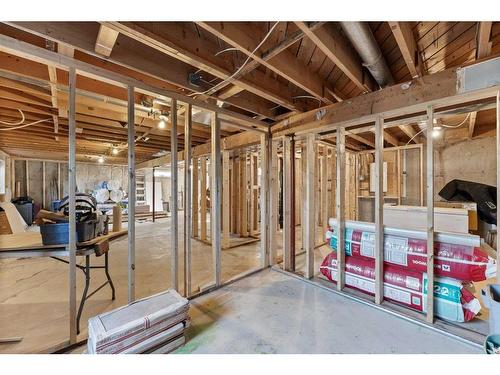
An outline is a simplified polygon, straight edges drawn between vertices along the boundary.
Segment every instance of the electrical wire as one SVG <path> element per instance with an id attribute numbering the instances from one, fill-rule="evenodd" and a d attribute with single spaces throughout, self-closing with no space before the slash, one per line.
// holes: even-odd
<path id="1" fill-rule="evenodd" d="M 18 109 L 16 110 L 20 112 L 22 119 L 19 121 L 14 123 L 6 122 L 0 120 L 0 123 L 6 125 L 11 126 L 15 126 L 23 124 L 25 120 L 25 116 L 22 110 Z"/>
<path id="2" fill-rule="evenodd" d="M 446 128 L 457 128 L 461 126 L 467 121 L 470 116 L 470 113 L 469 113 L 462 122 L 457 125 L 448 125 L 441 123 L 440 126 L 442 126 Z M 410 139 L 406 144 L 407 145 L 417 136 L 427 129 L 427 126 L 426 126 L 423 128 L 413 136 Z"/>
<path id="3" fill-rule="evenodd" d="M 6 128 L 0 128 L 0 131 L 4 131 L 15 130 L 28 127 L 40 123 L 53 120 L 51 119 L 53 118 L 47 118 L 49 119 L 44 119 L 29 123 L 17 126 L 10 127 Z"/>
<path id="4" fill-rule="evenodd" d="M 210 91 L 215 90 L 220 86 L 225 83 L 229 81 L 241 71 L 247 64 L 252 57 L 254 57 L 255 52 L 261 47 L 271 34 L 279 23 L 277 20 L 259 44 L 255 48 L 250 54 L 244 62 L 232 75 L 225 79 L 220 82 L 214 86 L 202 92 L 194 92 L 188 95 L 190 96 L 199 95 L 203 95 Z"/>

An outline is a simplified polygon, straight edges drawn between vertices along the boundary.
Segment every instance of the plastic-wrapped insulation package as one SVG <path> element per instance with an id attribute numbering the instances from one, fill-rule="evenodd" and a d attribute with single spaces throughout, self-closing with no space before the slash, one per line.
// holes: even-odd
<path id="1" fill-rule="evenodd" d="M 427 292 L 427 274 L 391 265 L 384 265 L 384 299 L 403 305 L 421 312 L 426 312 Z M 465 289 L 460 281 L 444 277 L 435 277 L 434 284 L 434 303 L 435 315 L 446 320 L 458 322 L 464 322 L 472 320 L 479 312 L 481 307 L 479 302 L 472 293 Z M 345 285 L 374 296 L 375 284 L 375 261 L 372 259 L 349 256 L 345 256 Z M 337 267 L 336 252 L 331 252 L 325 257 L 319 271 L 328 279 L 335 283 L 337 279 Z"/>
<path id="2" fill-rule="evenodd" d="M 464 281 L 482 281 L 492 276 L 489 271 L 496 268 L 486 253 L 480 247 L 480 240 L 478 236 L 446 233 L 437 233 L 434 245 L 434 261 L 435 275 L 449 277 Z M 389 228 L 384 228 L 384 262 L 420 272 L 427 272 L 427 244 L 426 233 L 418 231 Z M 345 235 L 345 252 L 348 256 L 368 258 L 373 259 L 375 248 L 375 231 L 374 224 L 370 223 L 347 221 Z M 337 250 L 337 238 L 334 219 L 330 219 L 330 227 L 335 228 L 325 234 L 332 249 Z"/>

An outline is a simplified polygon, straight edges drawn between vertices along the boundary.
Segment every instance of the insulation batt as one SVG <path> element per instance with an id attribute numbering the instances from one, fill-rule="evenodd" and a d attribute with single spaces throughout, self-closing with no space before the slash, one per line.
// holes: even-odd
<path id="1" fill-rule="evenodd" d="M 427 274 L 392 265 L 385 265 L 384 270 L 384 299 L 412 308 L 421 312 L 426 312 L 427 290 Z M 479 301 L 468 290 L 464 288 L 461 282 L 453 279 L 435 277 L 434 292 L 435 315 L 443 319 L 458 322 L 464 322 L 472 320 L 479 312 L 481 308 Z M 375 261 L 371 259 L 346 256 L 345 261 L 345 281 L 345 285 L 374 296 L 375 284 Z M 337 266 L 336 253 L 332 252 L 325 257 L 319 271 L 330 281 L 337 282 Z"/>
<path id="2" fill-rule="evenodd" d="M 434 241 L 434 252 L 435 256 L 434 265 L 436 275 L 449 277 L 464 281 L 482 281 L 487 279 L 487 272 L 489 261 L 487 254 L 480 248 L 472 246 L 445 243 Z M 384 263 L 405 267 L 410 270 L 421 272 L 427 272 L 427 245 L 426 240 L 388 235 L 384 235 Z M 375 233 L 347 228 L 345 232 L 345 253 L 349 256 L 374 259 L 375 245 Z M 326 237 L 332 249 L 337 250 L 337 238 L 334 231 L 328 231 Z"/>

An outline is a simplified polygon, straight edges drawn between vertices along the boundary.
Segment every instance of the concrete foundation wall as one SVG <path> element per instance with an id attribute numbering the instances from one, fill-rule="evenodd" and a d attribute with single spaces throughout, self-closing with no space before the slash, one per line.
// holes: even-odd
<path id="1" fill-rule="evenodd" d="M 496 137 L 488 137 L 466 140 L 450 145 L 436 145 L 434 157 L 435 157 L 435 179 L 434 186 L 436 199 L 439 199 L 437 194 L 448 182 L 454 179 L 459 179 L 496 186 Z"/>

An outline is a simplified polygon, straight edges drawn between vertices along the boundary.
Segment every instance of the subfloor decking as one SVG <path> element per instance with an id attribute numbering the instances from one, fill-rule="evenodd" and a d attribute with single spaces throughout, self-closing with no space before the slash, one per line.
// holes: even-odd
<path id="1" fill-rule="evenodd" d="M 383 312 L 276 271 L 267 269 L 206 295 L 194 299 L 191 303 L 190 315 L 192 319 L 192 325 L 187 332 L 187 344 L 175 353 L 249 353 L 289 354 L 302 353 L 436 353 L 465 354 L 482 353 L 478 348 L 456 340 L 432 330 L 395 317 Z"/>

